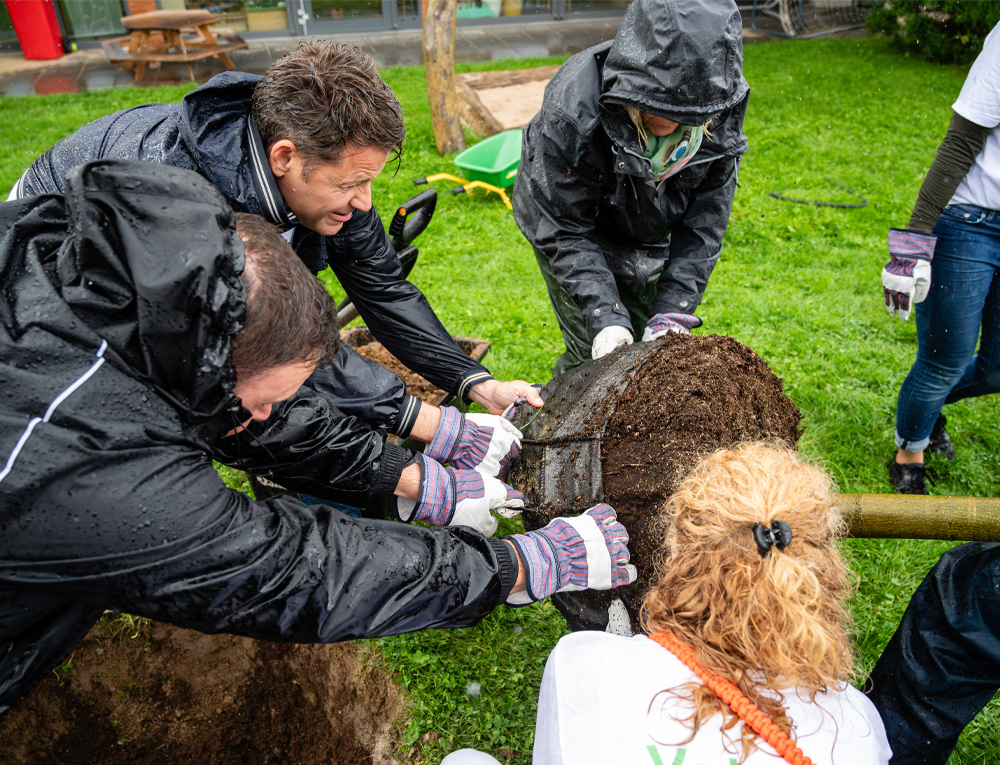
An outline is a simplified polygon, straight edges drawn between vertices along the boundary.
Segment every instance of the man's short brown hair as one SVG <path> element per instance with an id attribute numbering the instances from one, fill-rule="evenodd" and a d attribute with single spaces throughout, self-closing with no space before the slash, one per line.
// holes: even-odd
<path id="1" fill-rule="evenodd" d="M 306 41 L 278 60 L 266 71 L 254 91 L 251 110 L 266 149 L 281 139 L 290 139 L 306 158 L 332 163 L 339 162 L 348 143 L 358 146 L 373 146 L 398 156 L 405 134 L 400 105 L 393 92 L 379 76 L 376 63 L 359 48 L 345 44 L 334 44 L 328 41 Z"/>
<path id="2" fill-rule="evenodd" d="M 246 264 L 242 277 L 247 294 L 245 326 L 232 340 L 234 363 L 239 373 L 248 377 L 284 364 L 301 362 L 330 363 L 340 346 L 335 307 L 323 284 L 311 273 L 274 226 L 260 216 L 242 213 L 236 215 L 236 231 L 245 246 Z"/>

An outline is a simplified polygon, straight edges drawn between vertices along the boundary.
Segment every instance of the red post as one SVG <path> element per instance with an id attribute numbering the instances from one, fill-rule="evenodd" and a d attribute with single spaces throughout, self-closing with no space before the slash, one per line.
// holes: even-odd
<path id="1" fill-rule="evenodd" d="M 5 0 L 12 22 L 25 58 L 29 60 L 57 59 L 63 55 L 63 44 L 53 0 Z"/>

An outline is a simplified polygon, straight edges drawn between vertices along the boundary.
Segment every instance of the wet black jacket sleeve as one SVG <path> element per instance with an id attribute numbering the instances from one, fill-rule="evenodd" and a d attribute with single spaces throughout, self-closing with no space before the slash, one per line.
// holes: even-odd
<path id="1" fill-rule="evenodd" d="M 536 119 L 532 125 L 530 172 L 519 178 L 514 200 L 533 205 L 539 210 L 537 228 L 526 233 L 533 245 L 551 261 L 556 278 L 581 308 L 593 334 L 610 325 L 632 327 L 627 310 L 621 307 L 615 280 L 598 240 L 607 233 L 599 230 L 597 219 L 601 207 L 612 203 L 607 180 L 614 172 L 610 146 L 583 133 L 567 118 Z M 660 278 L 653 312 L 693 313 L 699 304 L 718 258 L 735 193 L 739 156 L 720 156 L 706 162 L 695 164 L 664 182 L 662 193 L 686 198 L 686 207 L 670 230 L 669 257 Z M 651 193 L 636 178 L 637 195 L 643 198 Z M 627 241 L 627 232 L 622 232 L 622 239 Z"/>
<path id="2" fill-rule="evenodd" d="M 363 423 L 332 408 L 324 398 L 304 386 L 293 398 L 275 407 L 273 414 L 266 422 L 253 422 L 238 434 L 220 439 L 214 446 L 214 457 L 223 463 L 272 480 L 287 489 L 333 499 L 340 498 L 339 492 L 356 492 L 388 495 L 393 494 L 409 452 L 389 442 Z"/>
<path id="3" fill-rule="evenodd" d="M 721 254 L 722 240 L 731 211 L 736 187 L 740 157 L 723 156 L 710 162 L 702 180 L 691 193 L 684 216 L 671 231 L 670 256 L 658 281 L 657 293 L 652 306 L 652 313 L 693 313 L 701 301 L 711 274 Z"/>
<path id="4" fill-rule="evenodd" d="M 596 218 L 604 197 L 604 177 L 606 160 L 600 156 L 601 146 L 595 142 L 583 139 L 570 120 L 562 118 L 539 120 L 543 112 L 529 127 L 535 137 L 531 146 L 526 132 L 524 151 L 530 152 L 530 172 L 518 177 L 515 195 L 527 197 L 540 213 L 536 229 L 526 233 L 533 246 L 551 261 L 554 274 L 561 285 L 577 303 L 587 320 L 592 335 L 612 324 L 631 328 L 628 311 L 621 306 L 614 276 L 597 241 Z"/>
<path id="5" fill-rule="evenodd" d="M 1000 557 L 1000 543 L 970 543 L 954 548 L 944 554 L 913 595 L 898 628 L 863 687 L 881 715 L 893 753 L 892 765 L 945 765 L 963 730 L 1000 689 Z"/>
<path id="6" fill-rule="evenodd" d="M 332 409 L 363 420 L 366 424 L 383 434 L 392 433 L 405 438 L 410 434 L 421 405 L 420 400 L 412 397 L 406 392 L 405 383 L 391 371 L 374 361 L 367 359 L 343 342 L 333 362 L 315 370 L 306 382 L 307 386 L 327 401 Z"/>
<path id="7" fill-rule="evenodd" d="M 464 528 L 429 529 L 416 525 L 351 518 L 323 505 L 308 506 L 285 496 L 256 503 L 241 493 L 226 489 L 204 454 L 165 444 L 116 453 L 113 471 L 94 463 L 91 482 L 71 473 L 58 474 L 41 487 L 21 516 L 23 523 L 4 523 L 0 580 L 0 718 L 71 650 L 105 609 L 113 609 L 208 633 L 221 632 L 283 642 L 332 642 L 433 628 L 471 626 L 506 597 L 518 565 L 507 545 Z"/>
<path id="8" fill-rule="evenodd" d="M 374 208 L 364 213 L 357 213 L 338 235 L 325 238 L 326 260 L 374 336 L 395 356 L 407 366 L 446 391 L 466 397 L 470 386 L 492 378 L 487 369 L 463 352 L 455 343 L 436 315 L 422 292 L 402 276 L 400 262 Z M 296 240 L 296 250 L 302 245 Z"/>

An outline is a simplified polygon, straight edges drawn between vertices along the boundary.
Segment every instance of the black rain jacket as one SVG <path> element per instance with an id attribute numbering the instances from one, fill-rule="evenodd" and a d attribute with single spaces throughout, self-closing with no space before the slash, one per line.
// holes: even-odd
<path id="1" fill-rule="evenodd" d="M 67 176 L 65 196 L 47 195 L 0 205 L 0 684 L 0 717 L 72 650 L 105 609 L 118 610 L 209 633 L 224 632 L 276 641 L 329 642 L 437 627 L 471 625 L 506 596 L 517 570 L 507 545 L 462 528 L 435 530 L 393 522 L 353 519 L 323 505 L 307 506 L 286 495 L 258 502 L 225 487 L 212 465 L 213 457 L 230 461 L 218 448 L 238 406 L 230 342 L 244 319 L 243 250 L 230 208 L 214 188 L 193 173 L 164 166 L 105 161 L 81 165 Z M 301 455 L 291 445 L 271 448 L 270 464 L 304 474 Z M 321 470 L 325 446 L 316 434 L 311 465 Z M 318 411 L 327 405 L 304 387 L 292 402 L 311 396 Z M 360 447 L 378 457 L 378 434 Z M 244 454 L 243 466 L 253 467 L 254 455 Z"/>
<path id="2" fill-rule="evenodd" d="M 551 262 L 556 278 L 580 307 L 593 335 L 611 324 L 632 328 L 627 310 L 620 301 L 614 277 L 639 293 L 661 267 L 653 313 L 694 313 L 719 256 L 733 200 L 740 157 L 748 145 L 742 127 L 750 89 L 742 75 L 742 20 L 734 3 L 697 0 L 637 0 L 628 8 L 615 39 L 570 57 L 546 87 L 541 110 L 524 129 L 521 161 L 513 196 L 515 219 L 529 242 Z M 686 124 L 698 124 L 715 117 L 696 155 L 679 173 L 656 183 L 624 105 Z"/>
<path id="3" fill-rule="evenodd" d="M 899 625 L 862 688 L 875 705 L 883 721 L 893 754 L 892 765 L 946 765 L 963 731 L 1000 689 L 1000 544 L 979 542 L 963 544 L 944 553 L 913 594 Z"/>
<path id="4" fill-rule="evenodd" d="M 250 114 L 250 99 L 260 76 L 226 71 L 185 96 L 180 104 L 149 104 L 111 114 L 82 127 L 39 157 L 19 181 L 17 197 L 62 192 L 62 179 L 71 168 L 88 161 L 106 158 L 137 159 L 196 171 L 213 183 L 236 211 L 263 215 L 282 228 L 294 227 L 292 246 L 315 274 L 329 265 L 375 337 L 398 359 L 442 389 L 466 399 L 470 387 L 491 378 L 489 371 L 458 348 L 419 289 L 402 277 L 400 263 L 374 207 L 366 213 L 355 212 L 339 233 L 328 238 L 295 223 L 295 217 L 283 202 Z M 407 397 L 404 384 L 395 375 L 345 346 L 334 364 L 319 371 L 309 382 L 339 409 L 364 418 L 384 430 L 407 435 L 419 407 Z"/>

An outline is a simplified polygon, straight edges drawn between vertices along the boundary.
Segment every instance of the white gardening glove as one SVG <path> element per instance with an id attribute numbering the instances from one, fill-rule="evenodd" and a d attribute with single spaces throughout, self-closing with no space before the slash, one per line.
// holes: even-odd
<path id="1" fill-rule="evenodd" d="M 888 236 L 890 260 L 883 268 L 882 279 L 885 304 L 890 316 L 897 315 L 905 321 L 909 318 L 912 306 L 925 300 L 929 291 L 931 280 L 931 267 L 937 236 L 923 232 L 898 229 L 890 229 Z"/>
<path id="2" fill-rule="evenodd" d="M 592 349 L 592 359 L 596 360 L 622 347 L 630 345 L 635 341 L 631 329 L 618 325 L 610 325 L 599 331 L 593 340 Z"/>
<path id="3" fill-rule="evenodd" d="M 510 421 L 501 416 L 485 414 L 463 414 L 453 407 L 445 406 L 441 408 L 441 420 L 433 438 L 427 445 L 423 454 L 441 464 L 449 463 L 458 468 L 476 470 L 483 474 L 505 480 L 511 464 L 520 455 L 522 434 Z"/>
<path id="4" fill-rule="evenodd" d="M 606 590 L 635 582 L 638 570 L 629 562 L 630 554 L 627 548 L 629 537 L 626 529 L 617 519 L 615 511 L 608 504 L 598 504 L 579 516 L 568 518 L 556 518 L 540 530 L 504 537 L 514 545 L 525 570 L 526 590 L 509 596 L 506 603 L 517 606 L 535 602 L 556 592 L 569 592 L 587 589 Z"/>
<path id="5" fill-rule="evenodd" d="M 524 506 L 523 494 L 497 479 L 473 470 L 445 467 L 417 452 L 416 457 L 422 471 L 417 501 L 397 496 L 397 512 L 401 521 L 423 521 L 435 526 L 469 526 L 485 536 L 490 536 L 498 529 L 498 521 L 490 511 L 494 511 L 509 519 L 521 513 Z"/>

